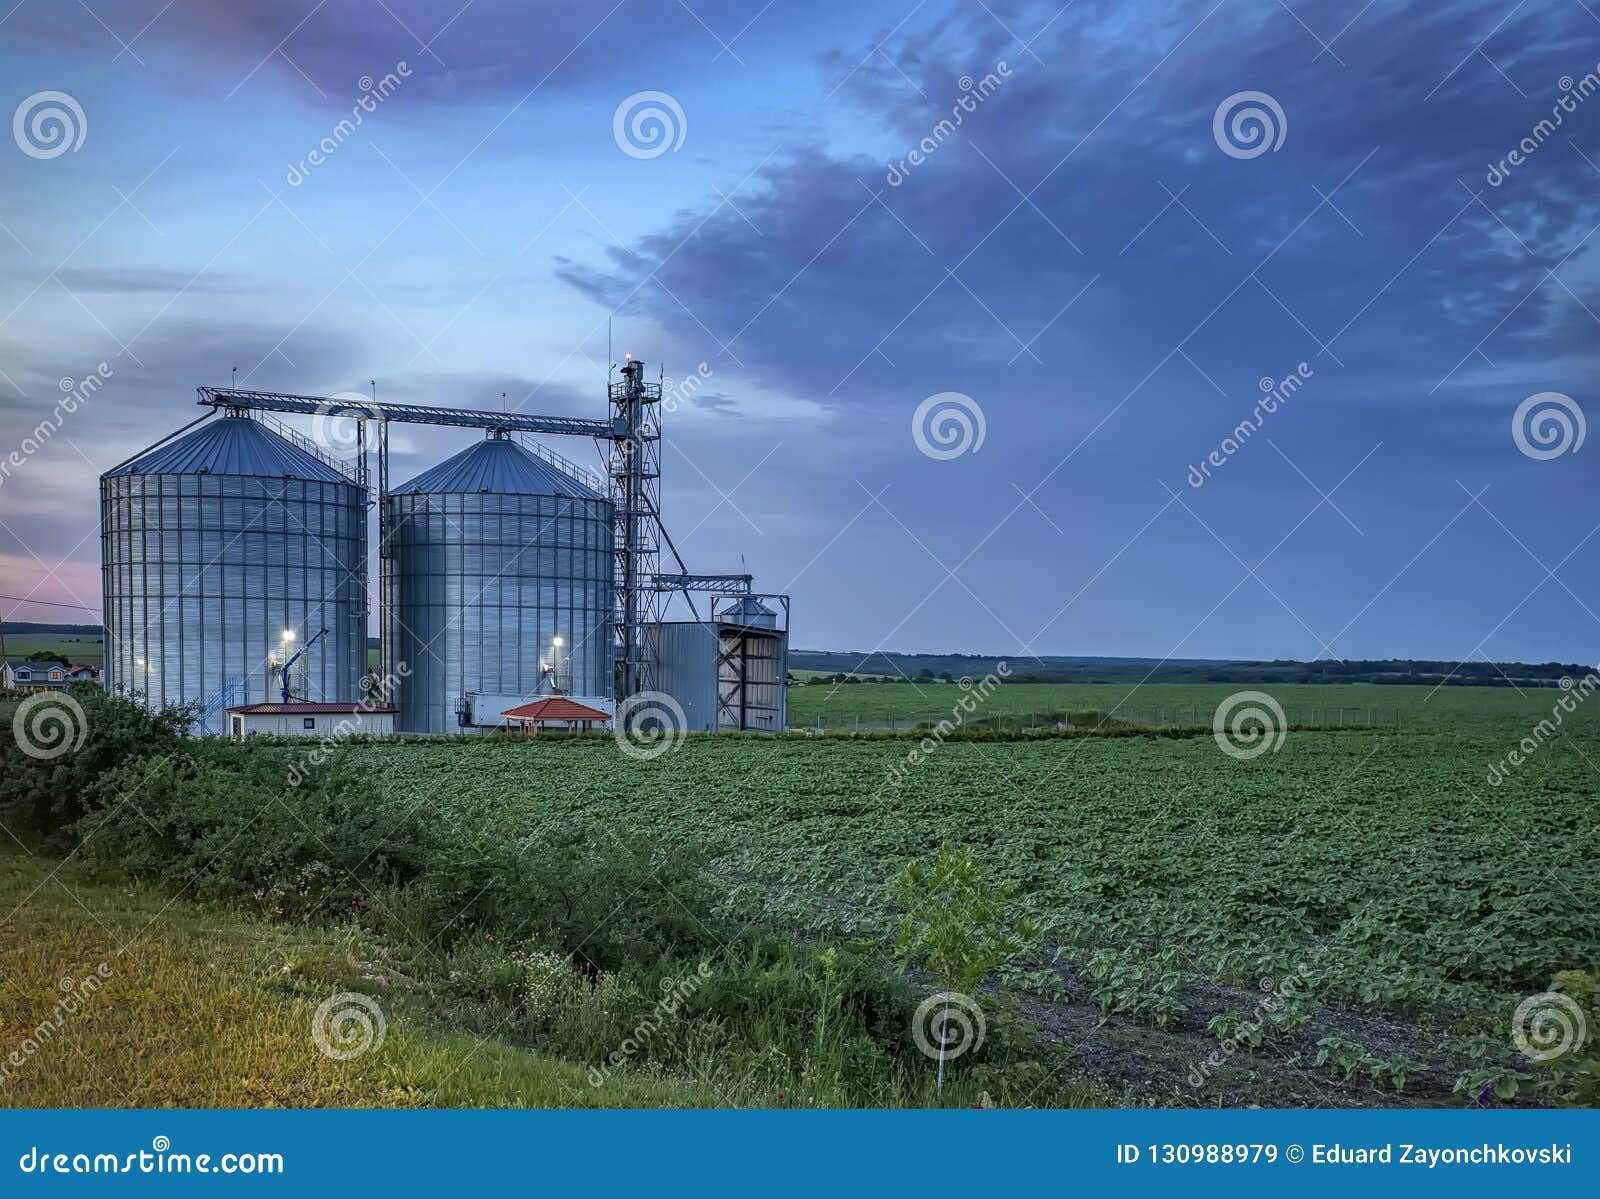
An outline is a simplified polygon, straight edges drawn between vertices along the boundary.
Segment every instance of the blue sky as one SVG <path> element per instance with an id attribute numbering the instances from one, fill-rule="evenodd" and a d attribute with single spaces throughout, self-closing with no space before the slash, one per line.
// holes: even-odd
<path id="1" fill-rule="evenodd" d="M 669 526 L 696 570 L 748 568 L 795 597 L 794 644 L 817 648 L 1251 658 L 1400 656 L 1591 661 L 1600 630 L 1593 446 L 1530 457 L 1512 434 L 1525 399 L 1549 391 L 1594 414 L 1600 154 L 1600 18 L 1576 0 L 1390 6 L 1355 0 L 1204 0 L 1196 4 L 951 2 L 513 4 L 360 0 L 20 2 L 0 21 L 0 117 L 42 92 L 66 92 L 84 113 L 76 150 L 0 138 L 0 450 L 19 446 L 72 381 L 108 364 L 107 386 L 0 485 L 0 592 L 98 605 L 95 475 L 197 414 L 193 387 L 239 375 L 252 386 L 322 395 L 377 386 L 386 399 L 599 415 L 611 318 L 616 344 L 679 377 L 704 362 L 709 381 L 668 419 L 664 490 Z M 612 126 L 627 97 L 666 92 L 682 113 L 680 146 L 649 158 L 626 152 Z M 982 416 L 983 444 L 949 458 L 920 451 L 912 417 L 936 393 L 958 393 Z M 1218 138 L 1213 118 L 1245 91 L 1272 98 L 1275 150 Z M 1255 413 L 1262 389 L 1301 367 L 1301 385 L 1196 487 L 1189 472 Z M 319 166 L 291 171 L 401 61 L 398 87 Z M 407 478 L 465 443 L 460 435 L 411 431 L 402 437 L 394 473 Z M 70 618 L 67 610 L 8 604 L 12 619 Z M 926 138 L 924 161 L 891 175 Z M 1521 163 L 1492 173 L 1527 138 Z"/>

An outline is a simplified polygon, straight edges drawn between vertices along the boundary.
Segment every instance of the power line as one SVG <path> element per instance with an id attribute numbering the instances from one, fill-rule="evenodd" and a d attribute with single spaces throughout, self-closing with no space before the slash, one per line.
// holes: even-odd
<path id="1" fill-rule="evenodd" d="M 93 612 L 95 610 L 81 604 L 38 600 L 29 598 L 9 595 L 0 595 L 0 600 L 54 607 L 71 608 L 89 612 Z"/>

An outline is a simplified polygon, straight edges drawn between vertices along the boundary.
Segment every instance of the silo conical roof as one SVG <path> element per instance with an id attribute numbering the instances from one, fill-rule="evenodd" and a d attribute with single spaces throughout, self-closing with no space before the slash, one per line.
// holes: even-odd
<path id="1" fill-rule="evenodd" d="M 392 490 L 395 494 L 475 494 L 480 493 L 558 496 L 589 500 L 604 500 L 604 496 L 573 476 L 544 461 L 519 444 L 508 439 L 492 437 L 475 444 Z"/>
<path id="2" fill-rule="evenodd" d="M 777 628 L 777 612 L 754 597 L 746 596 L 717 613 L 718 619 L 727 623 L 741 624 L 751 627 Z"/>
<path id="3" fill-rule="evenodd" d="M 109 472 L 103 477 L 156 474 L 202 474 L 288 478 L 354 485 L 352 480 L 331 466 L 303 450 L 255 420 L 242 417 L 222 417 L 205 423 L 189 434 L 154 449 Z"/>

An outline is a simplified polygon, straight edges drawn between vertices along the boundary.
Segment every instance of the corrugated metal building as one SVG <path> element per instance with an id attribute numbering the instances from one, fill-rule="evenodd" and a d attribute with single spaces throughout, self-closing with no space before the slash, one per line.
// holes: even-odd
<path id="1" fill-rule="evenodd" d="M 742 597 L 703 622 L 662 622 L 644 626 L 644 654 L 651 667 L 652 688 L 670 694 L 684 710 L 686 732 L 781 731 L 786 727 L 787 631 L 779 628 L 777 613 L 753 597 Z"/>
<path id="2" fill-rule="evenodd" d="M 384 500 L 382 534 L 385 664 L 392 677 L 402 662 L 409 671 L 396 690 L 399 730 L 410 732 L 444 732 L 458 729 L 457 707 L 470 694 L 519 697 L 558 693 L 603 697 L 612 693 L 613 544 L 611 503 L 600 493 L 499 433 L 490 436 L 393 490 Z"/>
<path id="3" fill-rule="evenodd" d="M 101 476 L 103 609 L 106 633 L 105 686 L 141 693 L 152 706 L 166 702 L 198 705 L 202 731 L 223 733 L 225 705 L 277 698 L 275 663 L 282 660 L 286 630 L 301 644 L 320 627 L 331 631 L 297 669 L 307 699 L 325 702 L 353 701 L 365 666 L 366 508 L 364 491 L 344 473 L 244 415 L 224 415 L 167 444 L 160 445 Z"/>

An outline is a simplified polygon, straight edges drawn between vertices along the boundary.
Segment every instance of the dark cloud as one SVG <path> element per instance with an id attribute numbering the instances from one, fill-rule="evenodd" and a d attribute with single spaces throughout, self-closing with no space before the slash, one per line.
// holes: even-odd
<path id="1" fill-rule="evenodd" d="M 716 393 L 703 393 L 690 397 L 690 403 L 709 412 L 737 418 L 740 414 L 737 402 L 731 397 Z"/>
<path id="2" fill-rule="evenodd" d="M 730 205 L 714 200 L 601 264 L 558 262 L 558 276 L 604 306 L 654 314 L 679 337 L 715 338 L 759 380 L 841 406 L 882 399 L 909 373 L 925 387 L 1038 373 L 1038 358 L 1070 359 L 1091 378 L 1126 374 L 1126 362 L 1154 361 L 1183 336 L 1257 374 L 1289 357 L 1321 357 L 1321 342 L 1368 373 L 1391 374 L 1401 353 L 1423 374 L 1454 361 L 1440 334 L 1462 338 L 1461 353 L 1555 267 L 1586 256 L 1594 170 L 1560 135 L 1501 189 L 1487 186 L 1484 170 L 1549 112 L 1563 75 L 1580 75 L 1600 57 L 1600 29 L 1576 6 L 1514 16 L 1484 48 L 1516 86 L 1471 51 L 1505 14 L 1488 2 L 1357 19 L 1328 54 L 1288 15 L 1198 4 L 1164 16 L 1133 14 L 1123 5 L 1018 5 L 963 8 L 917 29 L 827 56 L 824 66 L 867 117 L 893 131 L 902 183 L 886 186 L 887 163 L 811 145 L 772 161 Z M 1283 151 L 1245 162 L 1225 156 L 1212 141 L 1211 117 L 1221 98 L 1251 87 L 1277 96 L 1288 116 Z M 1499 335 L 1513 352 L 1525 333 L 1587 338 L 1580 306 L 1552 282 L 1507 316 Z M 969 90 L 1003 62 L 1010 73 L 952 132 L 935 129 Z M 1352 17 L 1341 5 L 1299 6 L 1301 18 L 1329 39 Z M 1600 144 L 1600 101 L 1570 121 L 1571 136 Z M 1265 328 L 1241 328 L 1241 308 L 1265 301 Z M 1041 334 L 1068 299 L 1098 275 L 1085 297 Z M 939 144 L 919 166 L 906 157 L 926 137 Z M 1247 293 L 1214 309 L 1242 279 Z"/>

